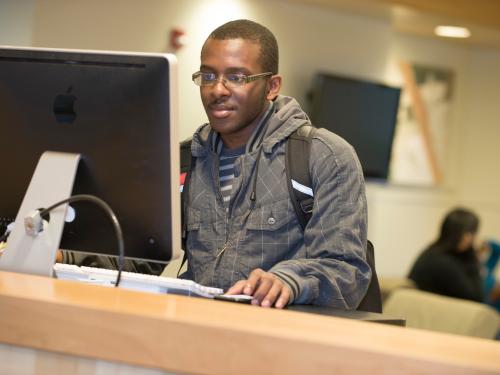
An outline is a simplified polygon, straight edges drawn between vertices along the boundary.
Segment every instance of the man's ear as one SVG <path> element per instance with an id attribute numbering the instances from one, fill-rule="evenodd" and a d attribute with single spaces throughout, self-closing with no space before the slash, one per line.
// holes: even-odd
<path id="1" fill-rule="evenodd" d="M 278 95 L 281 88 L 282 81 L 282 77 L 279 75 L 273 75 L 268 81 L 268 89 L 266 99 L 270 101 L 273 101 Z"/>

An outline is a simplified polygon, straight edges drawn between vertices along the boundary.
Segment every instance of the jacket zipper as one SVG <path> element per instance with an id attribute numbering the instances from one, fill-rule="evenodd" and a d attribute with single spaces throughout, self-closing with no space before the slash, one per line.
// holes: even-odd
<path id="1" fill-rule="evenodd" d="M 227 248 L 232 244 L 230 238 L 229 221 L 232 216 L 232 212 L 234 199 L 229 201 L 228 209 L 225 213 L 225 242 L 221 249 L 218 252 L 216 256 L 216 268 L 220 262 L 223 255 Z M 222 195 L 220 183 L 219 179 L 217 179 L 218 194 L 224 207 L 224 203 Z M 240 168 L 240 181 L 243 181 L 244 177 L 243 172 L 243 168 Z M 238 192 L 232 192 L 232 194 L 235 198 L 241 189 L 241 182 L 238 188 Z M 217 159 L 217 174 L 219 170 L 219 159 Z M 238 160 L 241 166 L 241 160 L 242 156 L 240 156 L 235 160 Z"/>

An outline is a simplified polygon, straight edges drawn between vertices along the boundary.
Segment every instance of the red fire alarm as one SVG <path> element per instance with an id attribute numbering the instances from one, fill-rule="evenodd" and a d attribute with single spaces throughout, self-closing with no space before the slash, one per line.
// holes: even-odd
<path id="1" fill-rule="evenodd" d="M 178 50 L 179 49 L 185 45 L 185 33 L 182 29 L 178 28 L 173 28 L 170 32 L 170 45 L 174 50 Z"/>

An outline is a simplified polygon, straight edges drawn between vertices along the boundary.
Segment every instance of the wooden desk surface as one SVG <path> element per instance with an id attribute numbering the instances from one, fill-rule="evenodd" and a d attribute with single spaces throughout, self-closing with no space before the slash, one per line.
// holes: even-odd
<path id="1" fill-rule="evenodd" d="M 59 280 L 29 275 L 0 272 L 0 342 L 20 346 L 86 357 L 186 373 L 243 374 L 274 373 L 307 374 L 324 373 L 415 374 L 470 373 L 485 374 L 500 373 L 500 344 L 496 342 L 339 318 L 289 311 L 266 309 L 245 305 L 172 295 L 157 295 Z"/>

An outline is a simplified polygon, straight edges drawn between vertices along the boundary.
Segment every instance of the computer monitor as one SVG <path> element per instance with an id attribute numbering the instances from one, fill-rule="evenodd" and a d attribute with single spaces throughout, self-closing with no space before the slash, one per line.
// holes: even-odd
<path id="1" fill-rule="evenodd" d="M 114 211 L 122 227 L 126 257 L 150 261 L 167 262 L 179 255 L 180 247 L 179 146 L 176 116 L 176 61 L 173 55 L 163 54 L 0 47 L 0 157 L 3 167 L 1 182 L 0 213 L 0 232 L 17 217 L 14 229 L 23 248 L 31 244 L 17 228 L 28 211 L 47 207 L 66 195 L 91 194 L 103 199 Z M 109 219 L 99 207 L 88 202 L 71 204 L 76 213 L 74 221 L 65 224 L 60 244 L 57 232 L 52 234 L 51 243 L 57 243 L 57 247 L 93 253 L 117 255 L 116 237 Z M 41 160 L 37 172 L 44 176 L 40 179 L 32 178 L 41 155 L 47 151 L 53 151 L 44 165 Z M 66 214 L 65 211 L 52 214 L 50 226 Z M 64 162 L 64 156 L 57 153 L 69 153 L 69 164 L 59 166 L 58 162 Z M 7 249 L 0 261 L 2 262 L 10 250 L 10 237 Z M 33 191 L 23 199 L 29 185 Z M 74 170 L 78 164 L 78 169 L 73 183 Z M 60 189 L 69 191 L 55 194 Z M 23 212 L 18 212 L 23 204 Z"/>

